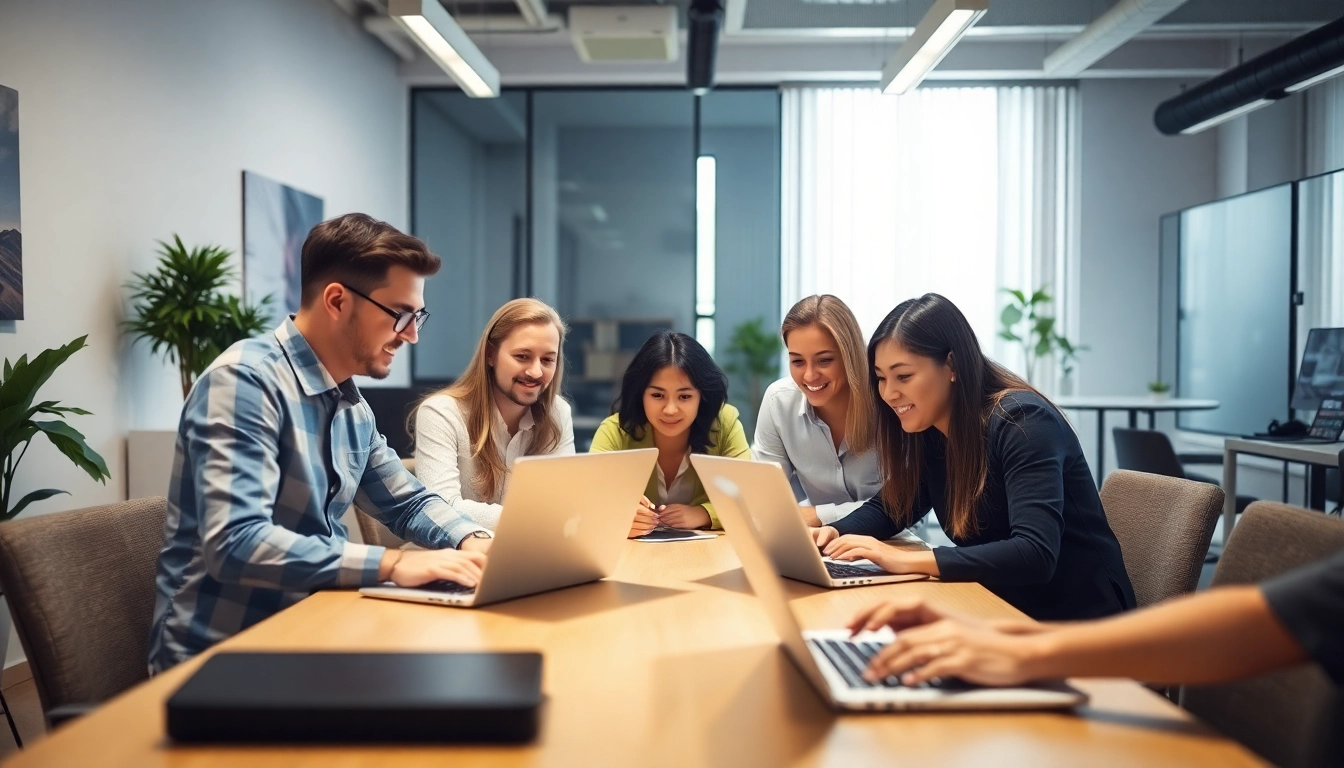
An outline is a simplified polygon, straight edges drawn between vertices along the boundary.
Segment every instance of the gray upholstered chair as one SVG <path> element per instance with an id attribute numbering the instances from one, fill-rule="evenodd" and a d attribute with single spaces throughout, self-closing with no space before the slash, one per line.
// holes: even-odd
<path id="1" fill-rule="evenodd" d="M 384 525 L 376 519 L 356 506 L 355 511 L 356 520 L 364 543 L 372 545 L 382 546 L 392 549 L 399 549 L 408 543 L 394 534 Z M 409 472 L 415 474 L 415 459 L 402 459 L 402 463 Z"/>
<path id="2" fill-rule="evenodd" d="M 1344 756 L 1344 730 L 1339 726 L 1344 699 L 1318 664 L 1310 663 L 1246 680 L 1210 686 L 1186 686 L 1182 691 L 1181 704 L 1197 716 L 1279 766 L 1337 765 Z M 1250 505 L 1234 529 L 1213 577 L 1213 586 L 1256 583 L 1344 550 L 1344 522 L 1313 511 L 1264 501 Z M 1238 643 L 1237 637 L 1228 637 L 1225 642 Z"/>
<path id="3" fill-rule="evenodd" d="M 1117 470 L 1107 477 L 1100 492 L 1103 509 L 1120 545 L 1125 566 L 1133 586 L 1138 606 L 1143 607 L 1195 590 L 1218 516 L 1222 510 L 1224 494 L 1221 488 L 1205 483 L 1162 475 Z"/>
<path id="4" fill-rule="evenodd" d="M 65 719 L 60 715 L 102 702 L 148 677 L 148 647 L 155 597 L 156 564 L 163 545 L 166 499 L 157 497 L 17 519 L 0 525 L 0 577 L 16 631 L 29 661 L 41 706 L 50 723 Z"/>

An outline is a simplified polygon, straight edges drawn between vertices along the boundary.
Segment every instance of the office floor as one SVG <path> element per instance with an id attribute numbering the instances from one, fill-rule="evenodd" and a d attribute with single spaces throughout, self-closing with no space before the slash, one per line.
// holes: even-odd
<path id="1" fill-rule="evenodd" d="M 21 737 L 26 745 L 35 742 L 45 734 L 45 726 L 34 682 L 31 678 L 4 688 L 3 693 L 6 701 L 10 707 Z M 7 724 L 0 722 L 0 761 L 18 750 Z"/>

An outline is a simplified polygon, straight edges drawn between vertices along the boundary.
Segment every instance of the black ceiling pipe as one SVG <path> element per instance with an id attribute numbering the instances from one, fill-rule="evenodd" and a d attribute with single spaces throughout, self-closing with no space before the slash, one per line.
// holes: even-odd
<path id="1" fill-rule="evenodd" d="M 724 13 L 720 0 L 692 0 L 688 12 L 687 86 L 701 94 L 714 86 L 716 49 Z"/>
<path id="2" fill-rule="evenodd" d="M 1307 80 L 1344 64 L 1344 17 L 1324 25 L 1194 87 L 1160 104 L 1154 113 L 1154 122 L 1159 131 L 1168 135 L 1174 135 L 1210 119 L 1261 99 L 1277 100 L 1287 95 L 1284 89 Z"/>

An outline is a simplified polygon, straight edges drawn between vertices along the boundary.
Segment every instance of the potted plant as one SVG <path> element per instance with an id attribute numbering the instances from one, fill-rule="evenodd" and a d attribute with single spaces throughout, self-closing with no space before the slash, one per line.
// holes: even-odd
<path id="1" fill-rule="evenodd" d="M 12 499 L 13 480 L 32 440 L 40 433 L 63 454 L 95 480 L 105 483 L 110 475 L 103 458 L 86 444 L 84 435 L 65 422 L 66 415 L 92 415 L 88 411 L 75 407 L 67 407 L 54 400 L 34 402 L 37 393 L 59 366 L 78 350 L 85 347 L 87 336 L 83 336 L 60 348 L 44 350 L 31 360 L 25 354 L 12 364 L 5 358 L 0 386 L 0 453 L 3 457 L 3 469 L 0 473 L 0 521 L 11 520 L 34 502 L 68 492 L 57 489 L 43 489 L 31 491 L 16 501 Z M 53 417 L 37 421 L 39 414 Z"/>
<path id="2" fill-rule="evenodd" d="M 214 245 L 188 249 L 176 234 L 171 244 L 159 241 L 159 260 L 153 272 L 137 273 L 127 287 L 131 293 L 131 311 L 122 328 L 136 341 L 148 340 L 152 352 L 176 366 L 184 400 L 195 380 L 216 357 L 235 342 L 263 333 L 270 326 L 269 296 L 253 305 L 224 290 L 237 284 L 229 250 Z M 176 433 L 162 430 L 134 430 L 128 434 L 127 457 L 128 495 L 132 499 L 165 494 L 169 483 Z"/>
<path id="3" fill-rule="evenodd" d="M 1028 296 L 1022 291 L 1014 289 L 1001 289 L 1010 297 L 1000 316 L 1001 329 L 998 335 L 1003 339 L 1019 344 L 1024 357 L 1025 377 L 1029 383 L 1033 382 L 1038 361 L 1055 353 L 1064 378 L 1070 377 L 1081 352 L 1088 350 L 1087 346 L 1075 344 L 1056 331 L 1056 318 L 1044 314 L 1045 306 L 1051 303 L 1052 299 L 1043 287 Z"/>
<path id="4" fill-rule="evenodd" d="M 187 249 L 178 235 L 173 235 L 173 245 L 160 241 L 160 258 L 156 269 L 147 273 L 135 273 L 131 283 L 132 317 L 122 325 L 135 341 L 147 340 L 153 353 L 176 365 L 184 400 L 197 376 L 218 356 L 233 343 L 268 331 L 270 295 L 255 304 L 246 303 L 223 290 L 238 279 L 229 263 L 233 252 L 214 245 Z"/>
<path id="5" fill-rule="evenodd" d="M 732 375 L 746 378 L 745 401 L 741 399 L 744 425 L 749 435 L 754 425 L 754 415 L 764 394 L 764 390 L 779 374 L 779 358 L 782 351 L 782 343 L 778 335 L 765 329 L 764 317 L 757 317 L 736 326 L 726 351 L 728 362 L 724 369 Z"/>
<path id="6" fill-rule="evenodd" d="M 1160 401 L 1168 398 L 1171 390 L 1171 384 L 1161 380 L 1153 380 L 1146 385 L 1151 399 Z"/>

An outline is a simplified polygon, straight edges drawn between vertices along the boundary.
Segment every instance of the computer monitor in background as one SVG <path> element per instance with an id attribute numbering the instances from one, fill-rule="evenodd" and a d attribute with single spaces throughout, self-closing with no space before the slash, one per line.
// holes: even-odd
<path id="1" fill-rule="evenodd" d="M 1294 387 L 1291 405 L 1293 409 L 1308 411 L 1320 408 L 1322 399 L 1335 398 L 1344 393 L 1344 328 L 1315 328 L 1310 330 Z"/>

